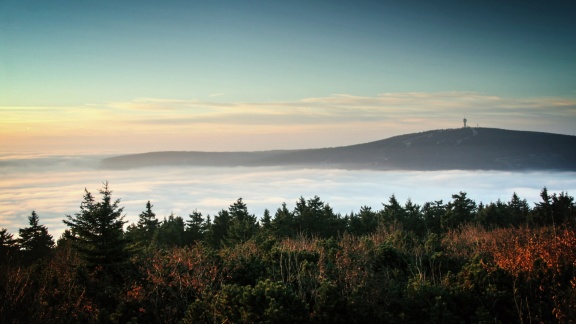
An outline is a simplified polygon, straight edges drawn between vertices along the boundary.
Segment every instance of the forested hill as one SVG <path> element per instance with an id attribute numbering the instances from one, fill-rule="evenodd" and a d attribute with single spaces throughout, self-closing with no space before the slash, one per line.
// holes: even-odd
<path id="1" fill-rule="evenodd" d="M 250 167 L 263 166 L 284 166 L 325 167 L 355 169 L 406 170 L 549 170 L 576 171 L 576 136 L 537 132 L 484 128 L 461 128 L 459 129 L 435 130 L 403 135 L 369 143 L 331 148 L 250 152 L 156 152 L 118 156 L 104 159 L 101 164 L 103 168 L 122 169 L 152 166 L 181 165 L 221 167 L 246 166 Z"/>

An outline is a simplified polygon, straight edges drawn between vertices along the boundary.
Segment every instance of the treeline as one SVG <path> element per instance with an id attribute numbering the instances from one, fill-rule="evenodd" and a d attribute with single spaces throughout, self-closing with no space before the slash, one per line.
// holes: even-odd
<path id="1" fill-rule="evenodd" d="M 204 216 L 195 210 L 186 217 L 172 214 L 159 220 L 148 201 L 136 223 L 127 226 L 119 200 L 112 199 L 112 193 L 107 182 L 96 197 L 86 190 L 78 213 L 65 216 L 66 232 L 55 242 L 34 211 L 29 218 L 29 226 L 20 229 L 17 240 L 5 229 L 0 230 L 0 323 L 54 322 L 187 323 L 249 323 L 424 322 L 460 323 L 501 322 L 568 322 L 576 318 L 576 203 L 566 192 L 549 194 L 545 187 L 533 208 L 515 194 L 506 202 L 477 203 L 462 192 L 452 195 L 450 202 L 434 201 L 419 205 L 409 200 L 402 204 L 392 195 L 379 211 L 363 206 L 358 212 L 342 215 L 337 213 L 318 197 L 298 200 L 291 211 L 284 203 L 273 214 L 267 210 L 259 218 L 252 214 L 241 198 L 215 215 Z"/>

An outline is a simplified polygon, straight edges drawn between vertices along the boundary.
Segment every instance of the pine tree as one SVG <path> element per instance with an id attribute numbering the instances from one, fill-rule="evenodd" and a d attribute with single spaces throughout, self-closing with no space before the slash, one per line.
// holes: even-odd
<path id="1" fill-rule="evenodd" d="M 84 199 L 80 206 L 80 211 L 73 216 L 67 215 L 67 220 L 62 221 L 70 227 L 73 245 L 80 253 L 86 262 L 88 267 L 93 269 L 100 268 L 104 271 L 116 271 L 123 264 L 127 261 L 130 255 L 126 247 L 126 241 L 123 236 L 123 226 L 125 222 L 122 214 L 123 208 L 118 207 L 120 199 L 113 201 L 111 196 L 112 192 L 108 186 L 108 182 L 104 182 L 104 187 L 98 191 L 102 196 L 102 202 L 96 202 L 92 194 L 85 189 Z"/>
<path id="2" fill-rule="evenodd" d="M 54 246 L 54 241 L 52 236 L 48 232 L 47 228 L 43 225 L 39 225 L 39 217 L 34 210 L 29 218 L 28 216 L 30 226 L 25 228 L 19 229 L 19 234 L 20 238 L 16 241 L 21 249 L 33 260 L 48 254 Z"/>

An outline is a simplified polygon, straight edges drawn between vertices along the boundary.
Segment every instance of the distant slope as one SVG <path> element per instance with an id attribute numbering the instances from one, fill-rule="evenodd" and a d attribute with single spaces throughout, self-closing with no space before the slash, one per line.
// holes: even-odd
<path id="1" fill-rule="evenodd" d="M 152 166 L 179 165 L 224 167 L 241 166 L 291 166 L 344 168 L 348 169 L 445 170 L 455 169 L 468 170 L 553 170 L 576 171 L 576 136 L 563 135 L 546 133 L 485 128 L 459 128 L 461 129 L 437 130 L 403 135 L 369 143 L 332 148 L 297 150 L 246 152 L 157 152 L 117 156 L 105 159 L 101 163 L 103 168 L 122 169 Z"/>

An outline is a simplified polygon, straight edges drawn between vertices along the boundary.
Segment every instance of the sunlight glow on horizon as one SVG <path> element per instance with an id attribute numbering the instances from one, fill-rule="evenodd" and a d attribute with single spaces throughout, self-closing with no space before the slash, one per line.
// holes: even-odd
<path id="1" fill-rule="evenodd" d="M 14 153 L 31 151 L 69 154 L 77 152 L 106 153 L 133 153 L 163 150 L 242 151 L 328 147 L 356 144 L 413 132 L 460 127 L 463 116 L 467 117 L 471 126 L 550 132 L 574 135 L 572 126 L 576 124 L 576 98 L 505 98 L 474 93 L 449 92 L 445 93 L 388 93 L 370 97 L 341 94 L 328 97 L 309 98 L 288 102 L 206 102 L 194 100 L 142 98 L 130 101 L 87 105 L 76 107 L 0 107 L 1 151 Z"/>

